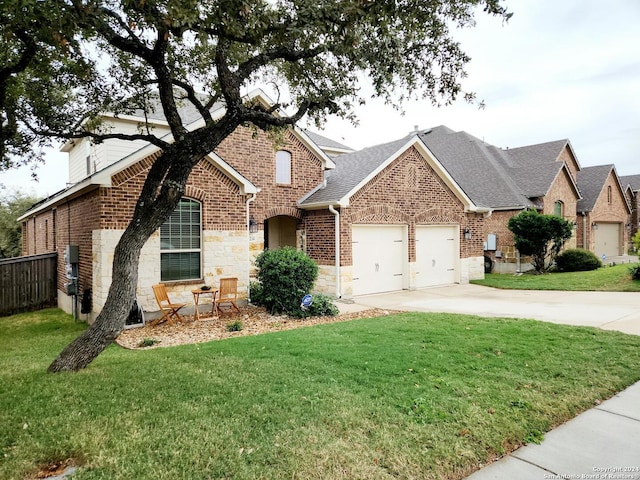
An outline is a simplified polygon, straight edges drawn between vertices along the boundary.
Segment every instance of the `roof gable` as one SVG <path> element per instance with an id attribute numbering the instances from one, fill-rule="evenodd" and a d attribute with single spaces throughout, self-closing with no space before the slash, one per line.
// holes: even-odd
<path id="1" fill-rule="evenodd" d="M 327 173 L 325 183 L 301 200 L 298 204 L 303 208 L 320 208 L 332 205 L 348 206 L 352 196 L 366 185 L 375 177 L 409 149 L 414 147 L 463 204 L 467 210 L 481 210 L 465 193 L 441 164 L 433 155 L 419 137 L 414 135 L 391 142 L 374 146 L 352 153 L 342 155 L 336 158 L 336 169 Z"/>
<path id="2" fill-rule="evenodd" d="M 624 187 L 628 186 L 635 192 L 640 191 L 640 175 L 632 175 L 628 176 L 622 176 L 620 177 L 620 181 L 623 186 Z"/>
<path id="3" fill-rule="evenodd" d="M 614 183 L 625 204 L 627 209 L 627 213 L 631 213 L 631 209 L 628 202 L 628 199 L 620 182 L 613 164 L 584 167 L 578 174 L 577 182 L 582 198 L 577 205 L 577 211 L 580 213 L 592 212 L 610 176 L 613 176 Z"/>

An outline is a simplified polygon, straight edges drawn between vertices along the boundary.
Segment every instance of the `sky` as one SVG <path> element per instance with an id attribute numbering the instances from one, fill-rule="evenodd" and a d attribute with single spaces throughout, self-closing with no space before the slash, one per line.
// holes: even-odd
<path id="1" fill-rule="evenodd" d="M 466 69 L 468 76 L 463 82 L 463 90 L 475 92 L 478 100 L 485 101 L 483 110 L 460 99 L 451 106 L 436 108 L 427 100 L 410 102 L 402 113 L 380 100 L 368 100 L 366 105 L 355 110 L 359 120 L 357 128 L 344 120 L 330 118 L 322 134 L 356 149 L 398 139 L 410 133 L 417 125 L 420 130 L 442 125 L 457 131 L 465 131 L 495 146 L 512 148 L 568 138 L 582 167 L 607 164 L 614 164 L 619 175 L 640 174 L 640 0 L 507 0 L 506 5 L 514 15 L 507 23 L 479 12 L 476 27 L 455 31 L 454 36 L 472 59 Z M 36 170 L 40 180 L 34 183 L 28 168 L 1 173 L 0 183 L 7 188 L 42 196 L 54 193 L 66 187 L 67 173 L 66 154 L 55 152 L 48 153 L 46 164 Z"/>

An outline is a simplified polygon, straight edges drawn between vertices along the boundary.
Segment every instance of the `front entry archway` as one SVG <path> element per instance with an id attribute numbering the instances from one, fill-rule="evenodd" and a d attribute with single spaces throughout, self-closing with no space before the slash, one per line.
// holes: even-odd
<path id="1" fill-rule="evenodd" d="M 289 216 L 280 215 L 265 220 L 264 225 L 265 249 L 275 249 L 287 246 L 293 247 L 297 247 L 297 238 L 296 234 L 297 224 L 297 219 Z"/>

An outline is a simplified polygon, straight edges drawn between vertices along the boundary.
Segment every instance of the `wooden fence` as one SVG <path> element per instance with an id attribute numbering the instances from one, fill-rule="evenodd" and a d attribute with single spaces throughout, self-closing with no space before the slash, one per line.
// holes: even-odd
<path id="1" fill-rule="evenodd" d="M 57 253 L 51 253 L 24 257 L 11 258 L 0 260 L 0 317 L 21 312 L 37 310 L 43 308 L 57 305 Z"/>

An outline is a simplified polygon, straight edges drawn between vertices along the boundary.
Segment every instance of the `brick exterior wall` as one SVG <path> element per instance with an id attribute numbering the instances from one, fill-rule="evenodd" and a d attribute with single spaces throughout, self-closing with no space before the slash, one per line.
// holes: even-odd
<path id="1" fill-rule="evenodd" d="M 630 220 L 629 241 L 628 249 L 630 251 L 635 248 L 633 243 L 630 239 L 639 231 L 640 223 L 639 211 L 640 205 L 640 191 L 633 192 L 630 188 L 627 191 L 627 197 L 631 210 Z"/>
<path id="2" fill-rule="evenodd" d="M 351 281 L 352 264 L 352 226 L 360 224 L 395 224 L 408 225 L 408 242 L 407 261 L 409 265 L 416 261 L 415 231 L 416 225 L 437 225 L 448 224 L 460 226 L 460 256 L 467 261 L 461 262 L 461 278 L 467 282 L 470 278 L 482 278 L 483 214 L 466 213 L 461 202 L 428 164 L 419 152 L 412 148 L 396 159 L 351 198 L 349 206 L 340 208 L 340 254 L 342 295 L 349 297 L 352 290 Z M 327 210 L 308 211 L 303 221 L 307 239 L 307 253 L 321 266 L 316 289 L 333 295 L 335 286 L 335 216 Z M 464 240 L 462 231 L 468 227 L 472 233 L 472 240 Z"/>
<path id="3" fill-rule="evenodd" d="M 565 147 L 560 154 L 557 159 L 557 161 L 564 162 L 567 166 L 573 178 L 575 179 L 577 175 L 577 171 L 580 169 L 576 158 L 572 154 L 568 146 Z"/>
<path id="4" fill-rule="evenodd" d="M 80 294 L 87 288 L 91 288 L 93 280 L 92 267 L 92 230 L 98 226 L 98 219 L 99 193 L 96 188 L 80 196 L 67 201 L 50 210 L 44 211 L 24 222 L 23 233 L 23 255 L 29 255 L 45 253 L 56 251 L 58 255 L 58 268 L 57 287 L 59 291 L 58 298 L 60 306 L 71 313 L 71 297 L 67 296 L 63 285 L 67 282 L 64 254 L 67 245 L 77 245 L 79 249 L 79 272 L 78 285 Z"/>
<path id="5" fill-rule="evenodd" d="M 110 283 L 114 247 L 128 224 L 149 169 L 160 153 L 156 152 L 133 165 L 113 175 L 111 187 L 100 187 L 63 202 L 54 209 L 41 212 L 23 223 L 23 251 L 25 255 L 57 250 L 59 254 L 59 269 L 58 288 L 62 291 L 66 281 L 63 254 L 67 244 L 78 244 L 80 255 L 80 291 L 92 287 L 94 291 L 94 313 L 90 321 L 104 304 Z M 192 282 L 168 282 L 169 291 L 177 301 L 192 302 L 190 290 L 206 281 L 215 284 L 221 276 L 238 276 L 240 295 L 246 294 L 249 280 L 249 258 L 254 258 L 264 247 L 263 231 L 248 235 L 246 223 L 248 195 L 240 195 L 239 186 L 205 158 L 192 170 L 184 196 L 201 202 L 203 237 L 202 257 L 203 261 L 202 278 Z M 268 135 L 242 126 L 222 143 L 216 153 L 261 190 L 250 204 L 250 214 L 260 226 L 264 220 L 277 215 L 284 215 L 296 218 L 302 225 L 303 211 L 297 207 L 297 200 L 323 181 L 322 162 L 290 132 L 286 132 L 282 144 L 277 148 L 290 151 L 292 160 L 292 181 L 290 185 L 277 185 L 275 181 L 275 159 L 276 147 Z M 139 272 L 138 297 L 144 309 L 157 310 L 150 286 L 160 281 L 160 267 L 159 236 L 156 232 L 142 249 Z M 60 307 L 71 312 L 71 298 L 62 292 L 59 296 Z"/>
<path id="6" fill-rule="evenodd" d="M 620 189 L 612 170 L 609 175 L 600 193 L 592 211 L 586 213 L 582 220 L 578 220 L 578 247 L 594 251 L 595 247 L 595 235 L 597 235 L 592 226 L 593 223 L 615 223 L 620 225 L 620 237 L 619 241 L 621 253 L 626 253 L 630 240 L 630 232 L 625 225 L 631 222 L 631 216 L 628 212 L 626 204 L 626 198 L 624 194 Z M 610 199 L 608 192 L 610 187 L 611 191 Z"/>

